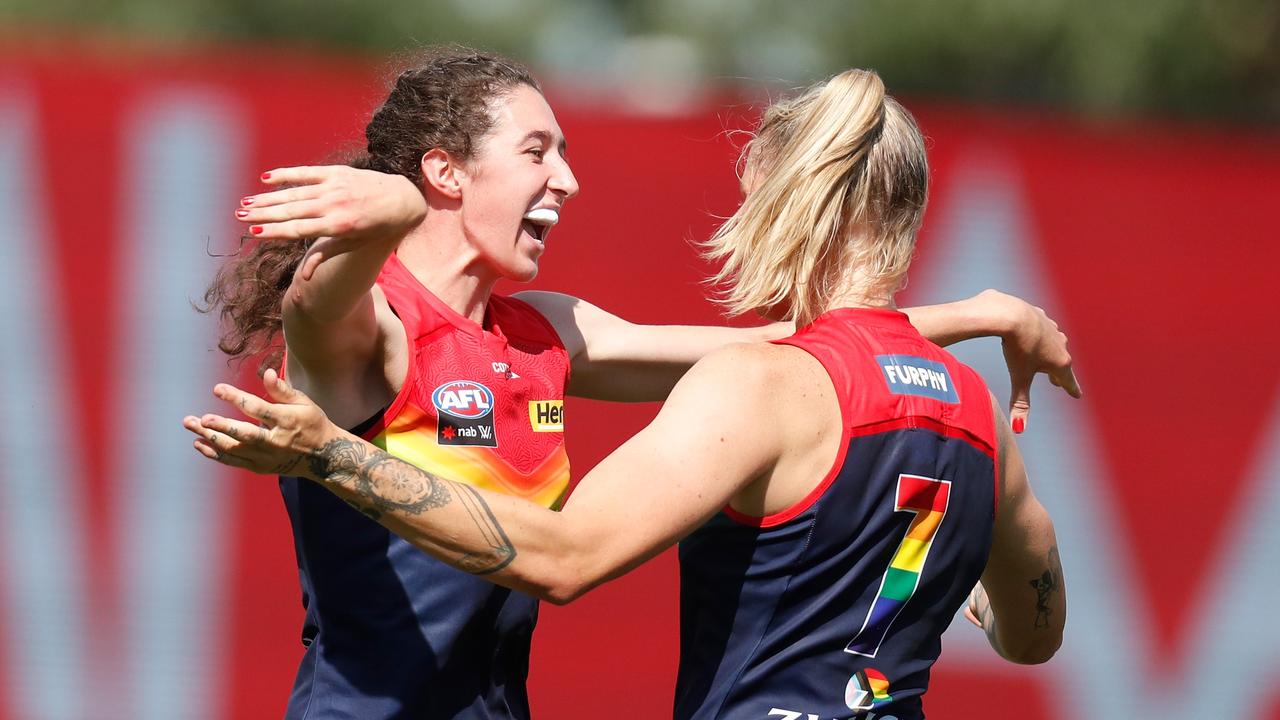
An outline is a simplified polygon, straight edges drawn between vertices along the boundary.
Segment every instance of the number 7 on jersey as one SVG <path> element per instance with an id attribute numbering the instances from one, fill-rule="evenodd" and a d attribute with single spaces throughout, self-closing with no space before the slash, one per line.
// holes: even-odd
<path id="1" fill-rule="evenodd" d="M 882 579 L 879 590 L 870 607 L 862 628 L 846 647 L 845 652 L 874 658 L 891 625 L 917 588 L 930 547 L 947 509 L 949 498 L 950 482 L 901 473 L 896 489 L 895 512 L 908 512 L 914 514 L 906 534 L 896 551 Z"/>

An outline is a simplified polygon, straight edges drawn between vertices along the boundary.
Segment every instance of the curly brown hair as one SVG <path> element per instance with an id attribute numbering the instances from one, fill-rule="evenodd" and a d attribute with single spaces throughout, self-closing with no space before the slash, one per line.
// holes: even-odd
<path id="1" fill-rule="evenodd" d="M 422 187 L 420 159 L 429 149 L 440 148 L 459 161 L 472 160 L 478 145 L 494 126 L 493 103 L 522 84 L 541 92 L 541 86 L 525 66 L 503 57 L 458 45 L 430 47 L 415 55 L 410 65 L 394 77 L 387 97 L 365 128 L 366 150 L 346 163 L 354 167 L 401 175 Z M 281 303 L 296 270 L 311 242 L 252 241 L 247 236 L 241 251 L 219 269 L 204 296 L 204 313 L 218 309 L 222 333 L 217 347 L 234 361 L 261 355 L 260 370 L 280 363 Z"/>

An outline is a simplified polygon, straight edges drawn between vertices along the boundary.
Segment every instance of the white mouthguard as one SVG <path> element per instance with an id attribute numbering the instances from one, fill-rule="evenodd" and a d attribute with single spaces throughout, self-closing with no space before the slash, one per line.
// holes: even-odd
<path id="1" fill-rule="evenodd" d="M 558 211 L 548 208 L 539 208 L 530 211 L 525 214 L 524 219 L 536 224 L 550 226 L 558 223 L 559 215 Z"/>

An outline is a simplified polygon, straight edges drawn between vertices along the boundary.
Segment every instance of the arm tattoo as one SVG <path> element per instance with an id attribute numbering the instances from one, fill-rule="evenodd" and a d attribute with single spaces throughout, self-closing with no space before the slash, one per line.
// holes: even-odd
<path id="1" fill-rule="evenodd" d="M 484 551 L 465 553 L 456 563 L 462 570 L 478 575 L 492 573 L 504 568 L 512 562 L 516 555 L 516 550 L 482 496 L 474 489 L 468 486 L 460 486 L 459 499 L 484 537 L 487 547 Z"/>
<path id="2" fill-rule="evenodd" d="M 419 515 L 430 509 L 448 505 L 452 497 L 446 482 L 385 452 L 374 451 L 359 467 L 354 476 L 355 488 L 367 500 L 379 515 L 386 512 L 397 512 L 409 515 Z"/>
<path id="3" fill-rule="evenodd" d="M 359 500 L 348 499 L 349 504 L 372 519 L 381 522 L 385 513 L 401 516 L 417 516 L 452 503 L 455 496 L 474 524 L 481 539 L 478 547 L 473 547 L 447 562 L 475 575 L 495 572 L 509 565 L 517 554 L 514 546 L 480 493 L 468 486 L 447 481 L 381 450 L 343 438 L 336 438 L 309 455 L 308 461 L 311 471 L 327 485 L 336 485 L 357 496 Z"/>
<path id="4" fill-rule="evenodd" d="M 1029 583 L 1037 592 L 1035 627 L 1040 628 L 1049 626 L 1049 618 L 1052 613 L 1050 606 L 1054 593 L 1060 590 L 1061 586 L 1062 570 L 1058 550 L 1055 545 L 1048 553 L 1048 562 L 1049 566 L 1040 577 L 1030 580 Z"/>

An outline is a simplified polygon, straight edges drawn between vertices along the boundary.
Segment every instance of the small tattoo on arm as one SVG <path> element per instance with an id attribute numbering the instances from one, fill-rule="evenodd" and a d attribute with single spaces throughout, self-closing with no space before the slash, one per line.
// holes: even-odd
<path id="1" fill-rule="evenodd" d="M 1055 545 L 1048 553 L 1048 562 L 1049 566 L 1040 577 L 1030 580 L 1029 583 L 1037 592 L 1035 627 L 1040 628 L 1049 626 L 1049 619 L 1053 611 L 1050 606 L 1054 593 L 1060 590 L 1062 574 L 1059 554 Z"/>

